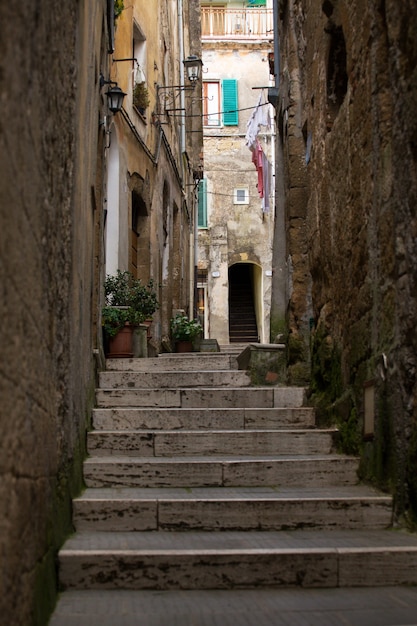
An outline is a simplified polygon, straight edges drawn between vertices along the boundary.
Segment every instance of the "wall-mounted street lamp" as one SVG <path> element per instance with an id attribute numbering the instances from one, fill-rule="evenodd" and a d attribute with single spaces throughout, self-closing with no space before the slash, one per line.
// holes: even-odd
<path id="1" fill-rule="evenodd" d="M 191 55 L 187 57 L 188 58 L 182 61 L 187 71 L 187 76 L 194 88 L 195 85 L 199 78 L 201 73 L 201 69 L 203 64 L 201 59 L 200 59 L 195 55 Z"/>
<path id="2" fill-rule="evenodd" d="M 124 96 L 126 95 L 117 84 L 117 82 L 113 81 L 105 80 L 103 76 L 104 75 L 100 75 L 100 90 L 105 84 L 113 85 L 106 93 L 108 100 L 108 106 L 110 111 L 114 114 L 120 111 L 122 107 Z"/>
<path id="3" fill-rule="evenodd" d="M 192 55 L 186 58 L 183 62 L 187 72 L 187 76 L 190 82 L 190 85 L 165 85 L 163 86 L 157 85 L 157 91 L 163 90 L 174 89 L 178 90 L 179 92 L 185 90 L 193 90 L 200 76 L 203 63 L 196 55 Z"/>
<path id="4" fill-rule="evenodd" d="M 157 100 L 159 104 L 159 91 L 166 90 L 173 92 L 170 99 L 174 102 L 179 93 L 185 91 L 194 90 L 197 82 L 200 78 L 201 70 L 203 64 L 201 59 L 195 55 L 189 55 L 183 62 L 187 73 L 187 77 L 189 81 L 190 85 L 156 85 L 157 93 Z M 175 108 L 171 109 L 164 108 L 165 113 L 172 111 L 176 111 L 185 110 Z M 167 98 L 165 95 L 165 101 Z"/>

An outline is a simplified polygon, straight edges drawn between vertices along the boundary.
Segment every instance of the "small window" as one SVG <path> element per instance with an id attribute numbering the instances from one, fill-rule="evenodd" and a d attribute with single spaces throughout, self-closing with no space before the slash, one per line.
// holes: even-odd
<path id="1" fill-rule="evenodd" d="M 133 58 L 134 58 L 132 70 L 132 80 L 133 104 L 140 113 L 144 114 L 145 111 L 149 104 L 148 91 L 146 84 L 146 65 L 147 61 L 146 57 L 147 53 L 146 48 L 146 39 L 138 24 L 134 23 L 133 50 Z"/>
<path id="2" fill-rule="evenodd" d="M 249 193 L 247 188 L 236 188 L 234 191 L 234 204 L 249 204 Z"/>

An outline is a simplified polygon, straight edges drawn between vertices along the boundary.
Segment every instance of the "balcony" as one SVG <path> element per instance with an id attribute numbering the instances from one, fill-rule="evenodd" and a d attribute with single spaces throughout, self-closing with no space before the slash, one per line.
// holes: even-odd
<path id="1" fill-rule="evenodd" d="M 213 7 L 201 7 L 202 39 L 207 40 L 237 39 L 244 40 L 264 39 L 273 40 L 273 10 L 264 8 L 260 9 L 253 8 L 229 9 Z"/>

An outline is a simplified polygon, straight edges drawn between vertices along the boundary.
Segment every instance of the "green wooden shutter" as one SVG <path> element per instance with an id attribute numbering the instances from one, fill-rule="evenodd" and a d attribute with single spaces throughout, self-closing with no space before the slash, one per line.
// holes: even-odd
<path id="1" fill-rule="evenodd" d="M 207 202 L 206 183 L 206 179 L 199 180 L 198 195 L 198 227 L 203 228 L 207 228 Z"/>
<path id="2" fill-rule="evenodd" d="M 223 101 L 223 124 L 226 126 L 238 125 L 238 104 L 237 81 L 236 79 L 225 79 L 222 81 Z"/>

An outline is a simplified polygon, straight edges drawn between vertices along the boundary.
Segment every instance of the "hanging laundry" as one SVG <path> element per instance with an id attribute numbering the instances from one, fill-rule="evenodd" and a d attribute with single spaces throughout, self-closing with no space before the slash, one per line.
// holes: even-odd
<path id="1" fill-rule="evenodd" d="M 256 168 L 258 176 L 257 188 L 259 196 L 262 200 L 262 208 L 263 212 L 269 212 L 270 206 L 269 201 L 270 179 L 270 170 L 271 166 L 265 154 L 259 141 L 256 139 L 255 147 L 252 151 L 252 161 Z"/>
<path id="2" fill-rule="evenodd" d="M 270 208 L 269 200 L 270 180 L 270 173 L 271 165 L 268 160 L 264 152 L 262 150 L 262 162 L 263 184 L 263 196 L 262 209 L 264 213 L 268 213 Z"/>
<path id="3" fill-rule="evenodd" d="M 246 144 L 252 152 L 252 161 L 256 168 L 258 176 L 257 188 L 259 196 L 262 200 L 262 209 L 264 213 L 269 212 L 270 206 L 269 202 L 270 180 L 270 170 L 271 166 L 263 150 L 258 138 L 259 131 L 261 126 L 265 126 L 269 131 L 271 128 L 271 120 L 269 110 L 268 101 L 262 102 L 263 98 L 263 93 L 261 93 L 256 106 L 247 124 L 247 130 L 245 138 Z"/>
<path id="4" fill-rule="evenodd" d="M 256 139 L 255 143 L 255 147 L 252 151 L 252 161 L 257 169 L 258 175 L 258 181 L 257 186 L 259 197 L 263 198 L 264 194 L 263 177 L 263 152 L 261 144 Z"/>
<path id="5" fill-rule="evenodd" d="M 263 93 L 261 92 L 256 106 L 247 124 L 247 131 L 245 137 L 246 144 L 251 150 L 255 147 L 258 134 L 261 126 L 265 126 L 269 130 L 271 127 L 271 118 L 270 118 L 268 102 L 262 102 L 263 97 Z"/>

